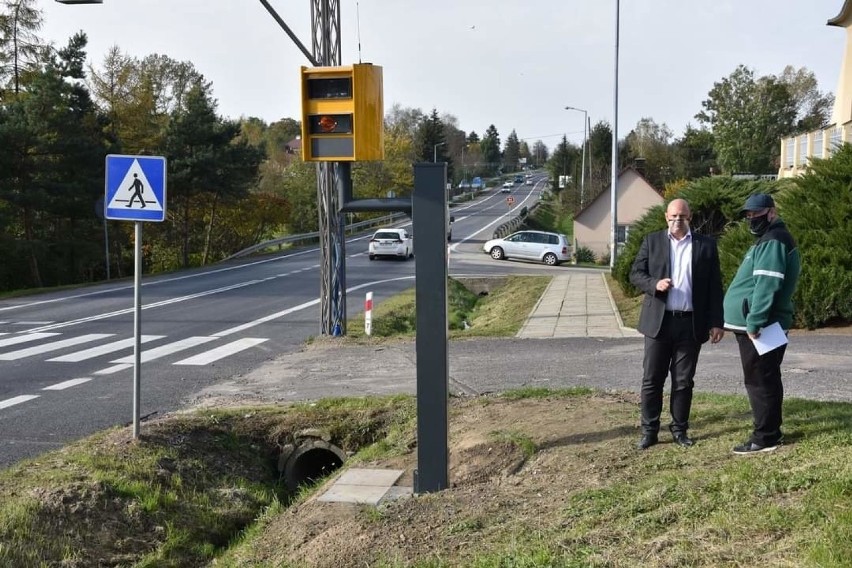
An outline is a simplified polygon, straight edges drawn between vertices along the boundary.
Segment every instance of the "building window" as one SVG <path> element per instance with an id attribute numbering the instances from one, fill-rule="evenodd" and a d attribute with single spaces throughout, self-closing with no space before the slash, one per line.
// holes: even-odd
<path id="1" fill-rule="evenodd" d="M 790 167 L 794 166 L 794 161 L 795 139 L 791 138 L 786 140 L 785 147 L 785 166 Z"/>
<path id="2" fill-rule="evenodd" d="M 799 148 L 798 165 L 805 165 L 807 158 L 807 135 L 803 135 L 798 138 Z"/>
<path id="3" fill-rule="evenodd" d="M 823 144 L 824 132 L 820 130 L 814 133 L 813 152 L 813 156 L 817 158 L 823 158 Z"/>
<path id="4" fill-rule="evenodd" d="M 842 135 L 842 126 L 838 126 L 833 129 L 831 136 L 831 146 L 833 150 L 841 145 Z"/>

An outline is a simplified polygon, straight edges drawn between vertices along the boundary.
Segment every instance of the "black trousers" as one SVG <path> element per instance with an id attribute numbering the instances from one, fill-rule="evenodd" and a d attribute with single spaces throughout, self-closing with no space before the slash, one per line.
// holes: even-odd
<path id="1" fill-rule="evenodd" d="M 693 395 L 694 379 L 701 343 L 695 340 L 692 317 L 675 317 L 666 312 L 659 335 L 654 338 L 645 336 L 645 348 L 643 366 L 643 378 L 641 392 L 641 427 L 643 435 L 649 434 L 655 435 L 659 432 L 663 400 L 663 393 L 666 377 L 671 373 L 671 384 L 670 411 L 672 419 L 669 429 L 674 434 L 686 433 Z"/>
<path id="2" fill-rule="evenodd" d="M 769 446 L 776 445 L 782 437 L 781 429 L 782 419 L 783 387 L 780 368 L 786 351 L 786 344 L 760 356 L 757 352 L 751 339 L 744 333 L 735 333 L 739 348 L 744 377 L 744 382 L 753 415 L 754 428 L 750 441 L 761 446 Z"/>

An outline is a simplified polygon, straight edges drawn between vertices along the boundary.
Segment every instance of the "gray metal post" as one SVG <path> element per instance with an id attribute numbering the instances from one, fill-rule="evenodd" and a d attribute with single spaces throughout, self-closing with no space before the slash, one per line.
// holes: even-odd
<path id="1" fill-rule="evenodd" d="M 109 280 L 111 279 L 110 270 L 110 260 L 108 228 L 107 224 L 107 220 L 104 218 L 103 222 L 104 226 L 105 257 L 106 265 L 106 279 Z"/>
<path id="2" fill-rule="evenodd" d="M 448 212 L 445 192 L 447 173 L 446 163 L 420 163 L 414 165 L 413 220 L 414 244 L 416 255 L 415 277 L 416 287 L 417 435 L 418 463 L 414 478 L 415 492 L 420 493 L 439 491 L 448 487 L 449 470 L 448 447 L 448 316 L 447 281 L 448 273 L 446 232 Z"/>
<path id="3" fill-rule="evenodd" d="M 142 236 L 142 223 L 137 221 L 135 225 L 134 294 L 134 359 L 133 382 L 133 439 L 138 438 L 140 433 L 141 381 L 141 290 L 142 256 L 141 240 Z"/>
<path id="4" fill-rule="evenodd" d="M 615 41 L 614 80 L 613 101 L 614 105 L 612 131 L 611 197 L 611 237 L 610 266 L 614 270 L 617 258 L 617 230 L 618 226 L 617 203 L 618 179 L 618 164 L 619 160 L 618 147 L 618 72 L 619 50 L 619 31 L 620 5 L 619 0 L 615 1 Z"/>

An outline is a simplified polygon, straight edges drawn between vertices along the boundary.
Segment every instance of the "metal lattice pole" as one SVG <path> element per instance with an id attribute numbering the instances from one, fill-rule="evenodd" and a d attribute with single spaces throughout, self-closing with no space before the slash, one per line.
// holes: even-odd
<path id="1" fill-rule="evenodd" d="M 346 321 L 344 214 L 340 212 L 339 196 L 337 192 L 338 180 L 341 171 L 350 171 L 328 162 L 317 163 L 317 193 L 321 258 L 320 315 L 320 335 L 341 335 L 345 333 Z M 340 65 L 341 60 L 340 37 L 340 0 L 311 0 L 312 42 L 313 55 L 322 66 Z"/>

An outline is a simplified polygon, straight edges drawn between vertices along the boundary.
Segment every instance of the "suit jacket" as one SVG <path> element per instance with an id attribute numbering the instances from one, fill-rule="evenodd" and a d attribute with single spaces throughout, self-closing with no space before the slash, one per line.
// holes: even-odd
<path id="1" fill-rule="evenodd" d="M 692 282 L 693 332 L 696 340 L 704 344 L 709 338 L 709 332 L 712 327 L 723 328 L 723 295 L 720 265 L 717 246 L 714 239 L 692 232 Z M 667 292 L 657 292 L 656 285 L 660 279 L 671 277 L 670 254 L 670 245 L 667 230 L 647 234 L 631 267 L 630 281 L 644 293 L 644 297 L 639 321 L 638 330 L 648 337 L 657 337 L 660 333 L 665 312 Z"/>

